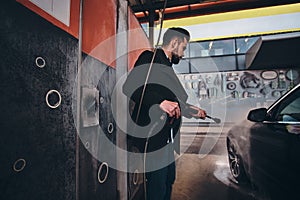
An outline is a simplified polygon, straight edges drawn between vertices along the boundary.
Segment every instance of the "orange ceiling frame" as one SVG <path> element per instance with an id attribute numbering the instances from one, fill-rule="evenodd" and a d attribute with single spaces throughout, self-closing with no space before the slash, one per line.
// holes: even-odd
<path id="1" fill-rule="evenodd" d="M 200 9 L 212 7 L 213 6 L 231 3 L 238 3 L 242 1 L 240 0 L 224 0 L 222 1 L 216 1 L 200 3 L 188 5 L 174 7 L 166 8 L 165 10 L 165 14 L 177 13 L 181 12 L 185 12 L 192 11 Z M 146 17 L 144 12 L 138 12 L 134 14 L 138 19 L 141 18 Z M 156 10 L 156 14 L 157 13 L 160 11 Z"/>

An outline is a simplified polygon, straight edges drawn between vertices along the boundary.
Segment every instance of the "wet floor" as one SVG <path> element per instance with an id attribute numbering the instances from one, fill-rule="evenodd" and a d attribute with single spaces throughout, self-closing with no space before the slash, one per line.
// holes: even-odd
<path id="1" fill-rule="evenodd" d="M 226 135 L 222 134 L 208 134 L 204 133 L 196 134 L 192 134 L 189 132 L 182 133 L 181 142 L 181 146 L 184 150 L 177 160 L 177 169 L 176 180 L 173 187 L 172 200 L 262 200 L 262 197 L 248 185 L 238 185 L 234 180 L 230 173 L 228 162 L 226 147 Z M 211 147 L 203 148 L 204 143 L 212 145 Z M 203 154 L 203 149 L 205 149 L 207 154 Z"/>

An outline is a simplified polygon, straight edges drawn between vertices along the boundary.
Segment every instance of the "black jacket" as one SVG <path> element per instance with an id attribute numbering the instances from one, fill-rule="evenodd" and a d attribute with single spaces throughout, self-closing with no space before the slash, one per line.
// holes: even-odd
<path id="1" fill-rule="evenodd" d="M 181 122 L 181 118 L 177 119 L 168 117 L 159 107 L 159 105 L 163 100 L 175 101 L 179 103 L 183 115 L 190 117 L 189 113 L 187 111 L 189 104 L 186 103 L 188 97 L 173 69 L 172 65 L 162 49 L 157 49 L 153 64 L 149 76 L 144 94 L 142 95 L 145 82 L 151 61 L 154 53 L 151 51 L 144 51 L 139 57 L 135 64 L 134 68 L 128 76 L 123 86 L 123 91 L 134 103 L 132 115 L 132 120 L 139 126 L 129 125 L 129 129 L 130 135 L 135 131 L 134 135 L 138 137 L 130 136 L 132 139 L 142 147 L 143 147 L 146 138 L 150 137 L 148 150 L 153 151 L 162 148 L 170 138 L 170 130 L 172 127 L 175 139 L 175 149 L 178 154 L 179 152 L 179 131 Z M 138 111 L 141 100 L 142 100 L 140 111 Z"/>

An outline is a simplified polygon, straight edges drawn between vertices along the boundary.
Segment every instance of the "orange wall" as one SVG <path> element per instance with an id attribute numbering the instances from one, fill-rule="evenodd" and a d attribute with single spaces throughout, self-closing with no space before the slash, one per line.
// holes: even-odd
<path id="1" fill-rule="evenodd" d="M 106 64 L 112 67 L 115 67 L 116 53 L 116 48 L 117 6 L 116 0 L 107 0 L 103 1 L 95 0 L 90 0 L 88 1 L 84 1 L 83 12 L 83 22 L 82 45 L 83 52 L 84 52 Z M 128 33 L 128 55 L 129 69 L 131 68 L 141 51 L 145 49 L 150 48 L 150 44 L 138 21 L 131 10 L 130 8 L 128 11 L 128 23 L 130 31 Z M 52 23 L 56 26 L 64 30 L 78 39 L 79 29 L 80 0 L 71 0 L 70 26 L 67 26 L 55 18 L 32 3 L 28 0 L 15 0 L 31 10 Z"/>
<path id="2" fill-rule="evenodd" d="M 129 28 L 128 45 L 129 54 L 128 63 L 128 68 L 130 69 L 133 67 L 136 60 L 141 52 L 147 49 L 151 49 L 152 47 L 146 35 L 146 34 L 141 27 L 137 19 L 134 15 L 130 8 L 129 7 L 128 18 L 129 24 Z"/>
<path id="3" fill-rule="evenodd" d="M 98 59 L 106 64 L 110 66 L 115 67 L 116 48 L 116 42 L 115 38 L 116 32 L 116 16 L 117 6 L 115 0 L 107 0 L 103 1 L 95 0 L 91 0 L 87 1 L 84 1 L 83 16 L 83 28 L 82 47 L 84 52 Z"/>
<path id="4" fill-rule="evenodd" d="M 15 0 L 18 2 L 22 4 L 31 10 L 60 28 L 66 31 L 75 37 L 78 38 L 78 34 L 79 24 L 78 22 L 79 20 L 80 0 L 71 0 L 71 8 L 70 21 L 70 25 L 69 27 L 64 24 L 46 12 L 28 0 Z"/>

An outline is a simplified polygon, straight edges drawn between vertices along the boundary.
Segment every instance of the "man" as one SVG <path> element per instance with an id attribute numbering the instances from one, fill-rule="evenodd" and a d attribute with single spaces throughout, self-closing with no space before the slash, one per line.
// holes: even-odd
<path id="1" fill-rule="evenodd" d="M 135 126 L 130 125 L 129 136 L 130 141 L 140 148 L 141 151 L 147 153 L 146 160 L 146 196 L 147 200 L 167 200 L 171 198 L 172 185 L 175 179 L 175 167 L 174 150 L 179 154 L 179 132 L 182 116 L 205 119 L 206 115 L 205 111 L 199 108 L 186 103 L 188 97 L 185 91 L 172 68 L 172 64 L 178 64 L 183 57 L 186 48 L 190 38 L 189 32 L 181 28 L 170 28 L 164 33 L 162 47 L 153 51 L 144 51 L 139 57 L 135 64 L 134 68 L 128 76 L 123 88 L 123 92 L 134 102 L 133 109 L 131 116 Z"/>

